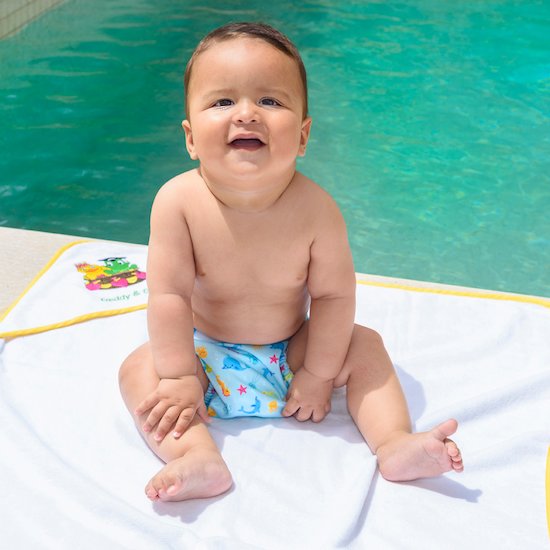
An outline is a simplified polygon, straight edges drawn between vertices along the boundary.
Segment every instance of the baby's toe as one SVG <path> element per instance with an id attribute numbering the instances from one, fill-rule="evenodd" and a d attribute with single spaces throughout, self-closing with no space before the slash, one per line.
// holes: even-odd
<path id="1" fill-rule="evenodd" d="M 182 487 L 182 480 L 180 476 L 175 472 L 166 471 L 168 472 L 162 472 L 163 474 L 156 488 L 157 488 L 158 495 L 161 500 L 172 500 L 172 497 L 180 491 Z"/>
<path id="2" fill-rule="evenodd" d="M 458 457 L 460 456 L 460 452 L 456 444 L 453 440 L 448 439 L 446 440 L 445 441 L 445 445 L 447 452 L 448 455 L 452 458 Z"/>
<path id="3" fill-rule="evenodd" d="M 153 485 L 152 480 L 146 485 L 145 489 L 145 493 L 148 498 L 153 501 L 159 500 L 159 496 L 158 492 Z"/>
<path id="4" fill-rule="evenodd" d="M 146 492 L 147 496 L 153 500 L 157 500 L 162 497 L 163 493 L 165 493 L 168 487 L 172 484 L 172 480 L 170 474 L 163 469 L 159 472 L 151 479 L 146 488 Z"/>
<path id="5" fill-rule="evenodd" d="M 463 469 L 463 462 L 460 450 L 457 449 L 457 453 L 452 455 L 450 455 L 452 468 L 456 471 L 462 471 Z"/>
<path id="6" fill-rule="evenodd" d="M 445 442 L 446 451 L 451 461 L 451 466 L 453 470 L 458 472 L 463 470 L 463 465 L 461 453 L 455 442 L 449 439 L 448 438 Z"/>
<path id="7" fill-rule="evenodd" d="M 464 467 L 463 463 L 461 459 L 455 461 L 453 459 L 451 463 L 453 470 L 458 472 L 463 471 Z"/>

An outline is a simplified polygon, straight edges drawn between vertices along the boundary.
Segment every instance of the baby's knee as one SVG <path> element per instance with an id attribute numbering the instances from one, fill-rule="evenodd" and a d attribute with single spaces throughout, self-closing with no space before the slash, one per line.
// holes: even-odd
<path id="1" fill-rule="evenodd" d="M 377 346 L 383 346 L 383 340 L 381 335 L 375 330 L 365 326 L 361 325 L 355 324 L 352 339 L 357 343 L 370 347 Z"/>
<path id="2" fill-rule="evenodd" d="M 363 376 L 368 368 L 372 366 L 373 358 L 380 356 L 379 352 L 385 349 L 381 335 L 373 329 L 360 325 L 355 324 L 348 353 L 342 370 L 335 382 L 335 386 L 339 387 L 348 383 L 350 376 L 355 375 Z"/>
<path id="3" fill-rule="evenodd" d="M 131 355 L 124 360 L 119 369 L 118 375 L 119 389 L 122 396 L 135 421 L 136 419 L 134 412 L 135 406 L 136 405 L 135 400 L 131 398 L 135 392 L 134 389 L 136 384 L 134 382 L 135 378 L 134 371 L 135 371 L 134 362 Z"/>
<path id="4" fill-rule="evenodd" d="M 120 387 L 123 387 L 130 380 L 136 377 L 142 369 L 146 367 L 150 354 L 148 343 L 135 350 L 124 360 L 119 369 L 118 378 Z"/>
<path id="5" fill-rule="evenodd" d="M 132 375 L 135 370 L 135 361 L 131 355 L 124 360 L 119 369 L 118 376 L 119 387 L 123 387 L 127 381 Z"/>

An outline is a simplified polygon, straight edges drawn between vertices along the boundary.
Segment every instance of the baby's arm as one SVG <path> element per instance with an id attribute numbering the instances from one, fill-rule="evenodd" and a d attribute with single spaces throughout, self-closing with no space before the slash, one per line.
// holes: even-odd
<path id="1" fill-rule="evenodd" d="M 305 358 L 303 367 L 297 371 L 289 391 L 288 399 L 283 415 L 296 414 L 297 419 L 321 421 L 330 409 L 330 401 L 334 380 L 341 370 L 348 350 L 354 325 L 355 305 L 355 273 L 344 220 L 335 203 L 331 200 L 324 207 L 322 218 L 322 225 L 312 245 L 307 287 L 311 297 L 310 317 Z"/>
<path id="2" fill-rule="evenodd" d="M 181 205 L 182 200 L 180 184 L 174 180 L 164 186 L 157 195 L 151 212 L 151 227 L 147 266 L 149 297 L 147 317 L 150 341 L 155 369 L 160 379 L 157 390 L 140 403 L 136 412 L 141 413 L 151 411 L 144 425 L 144 431 L 150 431 L 156 426 L 156 439 L 161 440 L 175 423 L 174 436 L 181 435 L 196 414 L 207 420 L 202 387 L 196 373 L 197 362 L 194 350 L 191 298 L 195 276 L 195 270 L 192 243 Z"/>

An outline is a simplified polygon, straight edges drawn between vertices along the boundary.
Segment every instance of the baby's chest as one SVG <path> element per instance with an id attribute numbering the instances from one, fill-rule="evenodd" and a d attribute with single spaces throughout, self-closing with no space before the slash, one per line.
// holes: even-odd
<path id="1" fill-rule="evenodd" d="M 304 218 L 289 210 L 283 210 L 277 214 L 268 216 L 241 216 L 237 214 L 224 214 L 213 212 L 207 217 L 196 217 L 190 225 L 197 278 L 215 285 L 233 282 L 240 287 L 250 285 L 252 291 L 258 287 L 279 289 L 294 288 L 303 284 L 307 279 L 311 244 L 313 237 L 311 226 Z"/>
<path id="2" fill-rule="evenodd" d="M 303 285 L 307 277 L 309 261 L 309 245 L 300 239 L 280 238 L 283 236 L 273 236 L 268 239 L 262 239 L 261 231 L 256 234 L 251 234 L 246 238 L 237 238 L 233 235 L 221 235 L 203 240 L 200 244 L 195 246 L 195 266 L 197 277 L 212 281 L 228 284 L 233 280 L 240 287 L 248 285 L 252 287 L 262 286 L 276 288 L 293 287 Z"/>

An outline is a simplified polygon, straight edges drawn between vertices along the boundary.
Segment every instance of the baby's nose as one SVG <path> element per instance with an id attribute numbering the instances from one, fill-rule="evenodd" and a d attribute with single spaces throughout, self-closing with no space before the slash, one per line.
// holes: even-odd
<path id="1" fill-rule="evenodd" d="M 252 101 L 244 100 L 240 102 L 239 101 L 235 116 L 236 118 L 236 122 L 243 124 L 252 123 L 258 122 L 258 115 L 257 111 L 256 106 Z"/>

